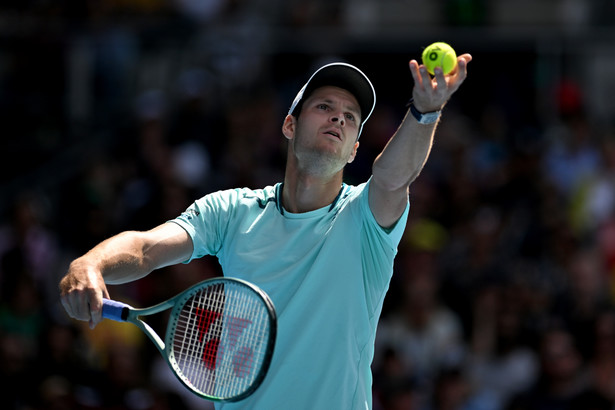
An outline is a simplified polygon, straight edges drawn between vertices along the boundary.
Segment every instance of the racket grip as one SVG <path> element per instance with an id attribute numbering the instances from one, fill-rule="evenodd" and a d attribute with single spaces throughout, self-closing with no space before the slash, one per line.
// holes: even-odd
<path id="1" fill-rule="evenodd" d="M 124 303 L 117 301 L 103 298 L 103 302 L 102 317 L 104 318 L 122 322 L 126 321 L 128 317 L 128 313 L 131 308 L 130 306 Z"/>

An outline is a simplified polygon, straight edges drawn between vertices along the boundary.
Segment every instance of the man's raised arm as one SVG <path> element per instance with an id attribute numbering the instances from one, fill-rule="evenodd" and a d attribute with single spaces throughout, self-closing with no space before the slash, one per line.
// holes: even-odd
<path id="1" fill-rule="evenodd" d="M 430 153 L 439 116 L 439 112 L 467 77 L 467 64 L 473 59 L 468 53 L 458 57 L 457 67 L 450 75 L 443 75 L 441 68 L 436 68 L 433 79 L 423 65 L 419 65 L 416 60 L 411 60 L 409 66 L 414 82 L 411 106 L 398 129 L 388 142 L 373 164 L 369 195 L 370 207 L 378 223 L 384 227 L 390 227 L 399 219 L 406 206 L 409 185 L 418 177 Z"/>

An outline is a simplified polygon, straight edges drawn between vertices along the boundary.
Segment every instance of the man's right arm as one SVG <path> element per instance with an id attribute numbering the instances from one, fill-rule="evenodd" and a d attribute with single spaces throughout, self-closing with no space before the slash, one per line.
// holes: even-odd
<path id="1" fill-rule="evenodd" d="M 86 253 L 72 262 L 67 273 L 60 282 L 61 301 L 70 317 L 80 320 L 88 321 L 93 329 L 102 319 L 102 298 L 110 298 L 105 284 L 120 284 L 136 280 L 145 276 L 156 269 L 185 261 L 190 258 L 193 248 L 192 240 L 184 229 L 174 223 L 165 223 L 147 232 L 126 231 L 102 242 Z"/>

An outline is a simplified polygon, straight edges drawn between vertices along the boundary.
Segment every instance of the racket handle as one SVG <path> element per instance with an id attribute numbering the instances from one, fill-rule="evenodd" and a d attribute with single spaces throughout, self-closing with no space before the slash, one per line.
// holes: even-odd
<path id="1" fill-rule="evenodd" d="M 103 298 L 103 302 L 102 317 L 108 319 L 123 322 L 127 321 L 129 311 L 132 307 L 124 303 L 113 300 Z"/>

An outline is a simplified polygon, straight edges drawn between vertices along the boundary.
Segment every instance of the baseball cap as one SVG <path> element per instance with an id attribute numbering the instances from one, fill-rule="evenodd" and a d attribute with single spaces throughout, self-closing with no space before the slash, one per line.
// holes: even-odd
<path id="1" fill-rule="evenodd" d="M 359 129 L 358 136 L 360 136 L 363 126 L 372 113 L 375 106 L 376 97 L 373 85 L 365 74 L 353 65 L 341 62 L 335 62 L 323 66 L 314 72 L 310 78 L 297 94 L 287 114 L 296 115 L 301 102 L 306 98 L 316 89 L 323 86 L 335 86 L 349 91 L 358 101 L 361 112 L 361 123 Z"/>

